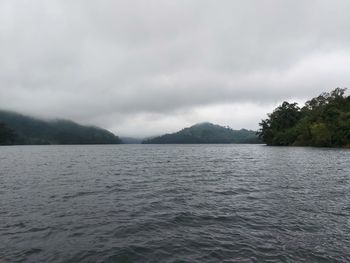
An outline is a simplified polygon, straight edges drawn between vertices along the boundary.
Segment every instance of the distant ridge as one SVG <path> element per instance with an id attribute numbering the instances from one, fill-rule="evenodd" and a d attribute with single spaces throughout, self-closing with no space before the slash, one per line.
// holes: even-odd
<path id="1" fill-rule="evenodd" d="M 10 134 L 10 138 L 3 138 L 0 136 L 0 144 L 18 144 L 22 145 L 53 144 L 117 144 L 121 143 L 119 137 L 108 131 L 97 127 L 89 126 L 84 126 L 68 120 L 53 120 L 47 121 L 23 115 L 18 113 L 0 110 L 0 122 L 1 124 L 0 129 L 8 131 L 5 134 Z M 6 135 L 0 131 L 0 134 Z"/>
<path id="2" fill-rule="evenodd" d="M 142 141 L 145 144 L 203 144 L 218 143 L 223 144 L 238 143 L 261 143 L 261 141 L 256 134 L 256 132 L 254 131 L 244 129 L 238 130 L 234 130 L 228 127 L 225 127 L 207 122 L 202 122 L 204 123 L 199 123 L 192 126 L 171 134 L 167 134 L 153 138 Z"/>

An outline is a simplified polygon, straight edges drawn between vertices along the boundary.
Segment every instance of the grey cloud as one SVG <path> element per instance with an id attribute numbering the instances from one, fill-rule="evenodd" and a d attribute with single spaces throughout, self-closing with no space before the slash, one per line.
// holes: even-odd
<path id="1" fill-rule="evenodd" d="M 147 0 L 135 1 L 83 1 L 5 0 L 0 2 L 0 103 L 2 108 L 20 111 L 44 117 L 64 117 L 87 123 L 95 123 L 114 130 L 133 133 L 134 126 L 148 124 L 154 127 L 144 134 L 175 127 L 201 120 L 205 115 L 195 113 L 199 110 L 210 115 L 206 109 L 221 108 L 222 112 L 215 110 L 218 120 L 229 120 L 229 114 L 224 105 L 264 105 L 264 110 L 270 111 L 272 106 L 286 99 L 302 100 L 338 86 L 349 87 L 350 49 L 350 19 L 347 13 L 350 7 L 350 2 L 346 0 L 285 1 L 273 0 L 227 1 L 186 0 L 174 1 Z M 245 126 L 255 127 L 263 114 L 258 106 L 255 118 L 250 118 L 251 123 L 241 122 Z"/>

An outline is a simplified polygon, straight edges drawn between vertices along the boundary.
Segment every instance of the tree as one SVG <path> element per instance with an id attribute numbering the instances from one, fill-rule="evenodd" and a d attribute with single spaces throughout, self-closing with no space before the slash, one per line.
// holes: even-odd
<path id="1" fill-rule="evenodd" d="M 338 88 L 328 93 L 324 93 L 306 102 L 304 107 L 300 109 L 296 103 L 292 103 L 284 102 L 270 114 L 268 114 L 268 118 L 261 121 L 260 126 L 259 135 L 267 145 L 297 145 L 320 146 L 344 146 L 350 144 L 350 96 L 345 95 L 346 89 Z"/>
<path id="2" fill-rule="evenodd" d="M 4 123 L 0 123 L 0 145 L 12 145 L 14 143 L 15 139 L 15 133 L 11 128 L 7 127 Z"/>
<path id="3" fill-rule="evenodd" d="M 260 124 L 261 128 L 258 133 L 261 138 L 269 145 L 289 145 L 295 141 L 296 134 L 292 129 L 301 118 L 302 114 L 299 107 L 298 107 L 297 103 L 293 103 L 283 102 L 280 106 L 275 109 L 273 113 L 268 114 L 268 119 L 263 120 Z"/>

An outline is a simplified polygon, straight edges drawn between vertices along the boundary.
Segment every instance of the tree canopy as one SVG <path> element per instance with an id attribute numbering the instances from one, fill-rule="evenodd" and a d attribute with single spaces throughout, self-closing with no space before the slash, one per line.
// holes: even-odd
<path id="1" fill-rule="evenodd" d="M 12 145 L 14 142 L 16 137 L 15 133 L 11 128 L 7 127 L 4 123 L 0 123 L 0 145 Z"/>
<path id="2" fill-rule="evenodd" d="M 265 143 L 269 145 L 284 146 L 309 146 L 332 147 L 350 147 L 350 96 L 345 95 L 346 89 L 338 88 L 328 93 L 326 92 L 306 102 L 304 106 L 300 108 L 297 103 L 292 103 L 284 102 L 269 115 L 267 119 L 261 121 L 260 126 L 261 127 L 258 133 Z"/>

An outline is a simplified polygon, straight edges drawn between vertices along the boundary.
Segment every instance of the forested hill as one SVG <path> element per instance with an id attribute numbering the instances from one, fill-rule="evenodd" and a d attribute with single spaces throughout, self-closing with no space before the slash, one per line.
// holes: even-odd
<path id="1" fill-rule="evenodd" d="M 97 127 L 85 126 L 80 125 L 71 121 L 63 120 L 57 120 L 47 121 L 38 119 L 7 111 L 0 111 L 0 144 L 6 145 L 17 144 L 31 145 L 42 144 L 116 144 L 120 143 L 120 139 L 112 133 L 106 130 Z"/>
<path id="2" fill-rule="evenodd" d="M 238 130 L 233 130 L 230 128 L 225 127 L 209 123 L 200 123 L 175 133 L 165 135 L 149 139 L 142 142 L 145 144 L 193 144 L 197 143 L 201 144 L 218 143 L 260 143 L 260 141 L 256 134 L 256 132 L 244 129 Z"/>
<path id="3" fill-rule="evenodd" d="M 265 143 L 269 145 L 284 146 L 310 146 L 333 147 L 350 147 L 350 96 L 345 95 L 346 89 L 338 88 L 329 93 L 324 93 L 306 102 L 304 106 L 300 108 L 297 103 L 291 103 L 285 102 L 273 111 L 268 117 L 260 123 L 261 128 L 259 134 Z"/>

